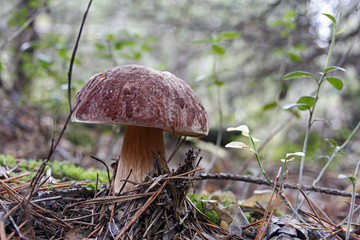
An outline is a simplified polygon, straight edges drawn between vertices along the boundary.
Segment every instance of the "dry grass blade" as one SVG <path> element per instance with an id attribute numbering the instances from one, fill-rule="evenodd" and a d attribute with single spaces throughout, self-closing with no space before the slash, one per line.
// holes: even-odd
<path id="1" fill-rule="evenodd" d="M 265 234 L 268 227 L 270 223 L 273 213 L 274 213 L 278 198 L 279 198 L 279 193 L 281 192 L 281 185 L 279 185 L 279 187 L 280 189 L 277 189 L 278 181 L 279 181 L 282 168 L 280 168 L 274 184 L 271 196 L 266 209 L 263 218 L 261 226 L 260 224 L 260 229 L 257 234 L 255 238 L 257 240 L 258 240 L 262 239 Z M 276 196 L 273 203 L 272 200 L 273 202 L 273 197 L 276 192 Z M 270 214 L 268 216 L 269 211 L 272 206 L 272 210 Z"/>
<path id="2" fill-rule="evenodd" d="M 148 193 L 144 193 L 131 195 L 120 196 L 102 197 L 97 198 L 84 201 L 77 202 L 69 205 L 66 207 L 69 208 L 79 205 L 99 204 L 108 204 L 110 203 L 127 201 L 150 196 L 154 193 L 152 192 Z"/>
<path id="3" fill-rule="evenodd" d="M 27 176 L 31 174 L 31 172 L 27 172 L 27 173 L 20 174 L 10 178 L 8 178 L 2 181 L 6 183 L 14 181 L 23 177 Z"/>
<path id="4" fill-rule="evenodd" d="M 306 194 L 302 189 L 298 188 L 301 193 L 307 202 L 310 207 L 312 211 L 316 217 L 314 220 L 318 222 L 320 224 L 326 229 L 331 232 L 331 231 L 322 221 L 320 217 L 315 210 L 311 201 Z M 329 218 L 328 221 L 331 221 L 332 222 Z M 332 225 L 334 225 L 333 222 Z M 327 217 L 326 214 L 325 216 Z"/>
<path id="5" fill-rule="evenodd" d="M 22 199 L 22 196 L 15 191 L 4 182 L 5 181 L 0 180 L 0 184 L 13 199 L 14 200 L 19 203 L 21 200 L 19 199 Z"/>
<path id="6" fill-rule="evenodd" d="M 4 219 L 4 213 L 2 212 L 0 212 L 0 239 L 7 239 L 5 230 Z"/>
<path id="7" fill-rule="evenodd" d="M 15 229 L 12 233 L 7 236 L 7 238 L 8 240 L 13 239 L 14 234 L 15 236 L 16 231 Z M 21 229 L 29 222 L 27 220 L 25 221 L 18 226 L 19 229 Z"/>

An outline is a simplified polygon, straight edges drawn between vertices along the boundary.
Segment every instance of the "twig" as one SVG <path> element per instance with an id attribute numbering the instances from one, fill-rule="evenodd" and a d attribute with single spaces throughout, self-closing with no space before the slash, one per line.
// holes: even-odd
<path id="1" fill-rule="evenodd" d="M 167 162 L 168 164 L 179 149 L 182 146 L 186 139 L 186 136 L 179 136 L 174 149 L 172 153 L 168 159 Z"/>
<path id="2" fill-rule="evenodd" d="M 12 230 L 14 231 L 8 235 L 7 238 L 4 239 L 10 240 L 14 238 L 13 237 L 15 234 L 16 230 Z M 27 224 L 29 220 L 26 220 L 23 222 L 18 226 L 19 228 L 20 229 Z"/>
<path id="3" fill-rule="evenodd" d="M 34 193 L 35 187 L 40 180 L 44 173 L 43 172 L 47 164 L 58 145 L 64 133 L 71 118 L 73 111 L 71 107 L 71 80 L 72 70 L 76 53 L 76 52 L 81 35 L 82 29 L 86 19 L 86 17 L 92 2 L 92 0 L 90 0 L 86 11 L 83 18 L 77 40 L 74 49 L 70 63 L 68 74 L 68 92 L 70 111 L 62 130 L 55 144 L 54 143 L 54 137 L 52 140 L 51 146 L 47 157 L 42 164 L 34 177 L 31 182 L 32 187 L 28 193 L 24 200 L 28 203 Z"/>
<path id="4" fill-rule="evenodd" d="M 262 178 L 254 177 L 246 175 L 240 175 L 224 173 L 219 173 L 217 174 L 200 174 L 199 176 L 189 177 L 192 180 L 218 179 L 224 180 L 228 180 L 241 181 L 253 183 L 261 185 L 266 185 L 270 186 L 270 185 L 267 180 L 266 180 Z M 351 197 L 351 193 L 344 191 L 339 190 L 330 188 L 318 187 L 317 186 L 301 185 L 300 188 L 305 191 L 310 191 L 322 193 L 330 195 L 341 196 Z M 298 189 L 298 185 L 295 184 L 285 183 L 283 188 L 294 189 Z M 356 198 L 360 198 L 360 193 L 356 193 Z"/>
<path id="5" fill-rule="evenodd" d="M 278 182 L 280 177 L 281 172 L 281 168 L 280 168 L 277 176 L 273 185 L 273 188 L 271 196 L 266 209 L 264 215 L 263 219 L 257 234 L 255 238 L 255 240 L 259 240 L 263 238 L 269 225 L 277 203 L 277 199 L 279 198 L 279 194 L 281 191 L 281 189 L 282 185 L 279 186 L 279 189 L 276 188 Z M 273 203 L 272 203 L 275 192 L 276 192 L 276 198 L 275 198 Z M 269 216 L 268 215 L 271 206 L 272 206 L 272 210 Z"/>
<path id="6" fill-rule="evenodd" d="M 325 228 L 330 232 L 330 229 L 327 227 L 325 225 L 322 221 L 320 217 L 315 210 L 310 200 L 304 191 L 300 188 L 298 188 L 301 193 L 308 203 L 308 204 L 310 207 L 310 208 L 314 214 L 315 218 L 313 219 Z"/>
<path id="7" fill-rule="evenodd" d="M 71 99 L 71 82 L 73 65 L 75 60 L 75 58 L 79 43 L 82 32 L 86 19 L 88 13 L 91 5 L 92 4 L 92 0 L 90 0 L 87 8 L 84 14 L 82 22 L 80 26 L 80 27 L 77 38 L 72 54 L 69 67 L 68 76 L 68 97 L 69 109 L 70 113 L 72 112 Z"/>
<path id="8" fill-rule="evenodd" d="M 110 172 L 108 167 L 106 163 L 102 160 L 94 156 L 92 156 L 90 157 L 94 159 L 94 160 L 98 161 L 104 165 L 106 167 L 108 179 L 109 185 L 111 180 L 110 177 Z"/>
<path id="9" fill-rule="evenodd" d="M 80 205 L 97 204 L 103 204 L 116 202 L 120 202 L 132 200 L 145 197 L 151 196 L 155 192 L 151 192 L 149 193 L 144 193 L 129 195 L 120 196 L 106 197 L 99 197 L 95 199 L 92 199 L 84 201 L 74 203 L 66 206 L 66 208 L 70 208 L 74 206 Z"/>

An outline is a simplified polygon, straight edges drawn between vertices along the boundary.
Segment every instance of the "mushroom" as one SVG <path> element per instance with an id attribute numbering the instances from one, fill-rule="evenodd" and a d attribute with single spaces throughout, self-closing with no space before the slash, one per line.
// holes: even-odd
<path id="1" fill-rule="evenodd" d="M 163 131 L 178 135 L 198 137 L 208 134 L 208 121 L 207 114 L 200 100 L 186 83 L 169 72 L 162 72 L 148 67 L 137 65 L 125 65 L 111 68 L 93 76 L 83 88 L 77 93 L 71 120 L 77 122 L 110 124 L 125 125 L 125 133 L 120 158 L 114 173 L 114 191 L 119 192 L 123 183 L 122 180 L 126 178 L 132 170 L 129 180 L 137 183 L 142 182 L 146 174 L 152 169 L 153 161 L 153 153 L 161 153 L 163 159 L 161 164 L 165 164 L 165 150 L 163 138 Z M 124 190 L 134 189 L 127 184 Z"/>

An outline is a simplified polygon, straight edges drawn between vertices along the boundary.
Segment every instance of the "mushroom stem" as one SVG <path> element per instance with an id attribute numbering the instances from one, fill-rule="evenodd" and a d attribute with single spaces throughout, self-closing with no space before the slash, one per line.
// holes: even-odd
<path id="1" fill-rule="evenodd" d="M 128 125 L 125 129 L 125 133 L 120 157 L 115 174 L 114 185 L 114 190 L 117 194 L 119 192 L 124 182 L 120 180 L 126 179 L 131 169 L 132 169 L 132 173 L 130 176 L 129 180 L 134 182 L 141 183 L 145 177 L 151 170 L 153 165 L 153 152 L 156 153 L 160 152 L 164 157 L 162 160 L 165 159 L 165 152 L 162 129 L 156 128 L 132 126 Z M 124 189 L 126 191 L 133 189 L 131 184 L 127 183 Z"/>

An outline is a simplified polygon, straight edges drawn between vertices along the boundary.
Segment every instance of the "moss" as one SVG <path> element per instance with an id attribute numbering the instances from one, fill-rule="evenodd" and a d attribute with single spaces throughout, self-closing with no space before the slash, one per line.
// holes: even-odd
<path id="1" fill-rule="evenodd" d="M 232 200 L 231 199 L 228 194 L 227 196 L 226 194 L 225 199 L 222 203 L 223 206 L 225 207 L 231 205 L 236 204 L 236 202 Z"/>
<path id="2" fill-rule="evenodd" d="M 99 182 L 103 184 L 108 184 L 108 176 L 106 171 L 92 168 L 88 169 L 85 169 L 79 166 L 72 162 L 67 162 L 55 160 L 48 163 L 44 170 L 45 173 L 51 168 L 51 174 L 53 177 L 58 179 L 67 178 L 71 180 L 86 181 L 84 180 L 96 181 L 98 174 L 99 176 Z M 27 172 L 32 172 L 30 174 L 19 179 L 19 180 L 26 181 L 31 179 L 36 173 L 39 168 L 43 162 L 43 160 L 29 159 L 31 160 L 22 161 L 17 169 L 16 169 L 10 173 L 10 177 L 14 177 L 23 174 Z M 19 162 L 14 156 L 10 155 L 0 155 L 0 165 L 4 167 L 11 168 L 16 166 Z"/>
<path id="3" fill-rule="evenodd" d="M 31 170 L 35 170 L 40 167 L 43 162 L 44 161 L 40 160 L 31 159 L 28 161 L 23 161 L 20 165 L 20 167 L 29 171 Z"/>
<path id="4" fill-rule="evenodd" d="M 198 195 L 193 193 L 188 195 L 189 198 L 201 212 L 207 216 L 211 222 L 215 223 L 219 223 L 220 219 L 219 215 L 213 210 L 209 211 L 205 211 L 204 208 L 202 201 L 203 200 L 208 200 L 208 198 L 206 195 L 202 194 Z M 201 214 L 197 213 L 197 218 L 201 220 L 203 218 Z"/>
<path id="5" fill-rule="evenodd" d="M 102 170 L 97 170 L 92 168 L 88 169 L 85 169 L 79 166 L 75 165 L 75 163 L 71 162 L 72 163 L 66 162 L 62 162 L 56 160 L 49 163 L 49 165 L 45 170 L 45 171 L 49 168 L 51 168 L 52 175 L 56 178 L 70 178 L 70 179 L 82 181 L 87 180 L 96 181 L 97 175 L 98 173 L 99 175 L 99 181 L 104 184 L 108 183 L 108 179 L 107 172 Z"/>
<path id="6" fill-rule="evenodd" d="M 15 157 L 11 155 L 0 155 L 0 164 L 1 166 L 5 166 L 14 167 L 16 164 L 17 163 Z"/>

